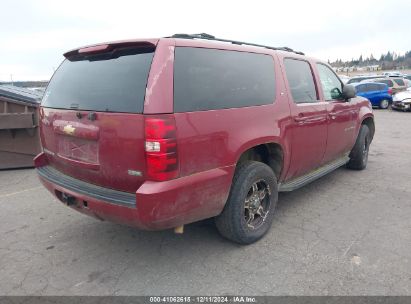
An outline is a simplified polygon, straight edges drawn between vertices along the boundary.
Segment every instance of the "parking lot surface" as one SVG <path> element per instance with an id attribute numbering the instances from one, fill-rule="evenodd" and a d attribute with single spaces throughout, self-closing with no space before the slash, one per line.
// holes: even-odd
<path id="1" fill-rule="evenodd" d="M 376 134 L 370 150 L 368 168 L 363 171 L 352 171 L 342 168 L 292 193 L 281 193 L 273 227 L 264 239 L 253 245 L 241 246 L 222 239 L 209 220 L 186 226 L 184 235 L 175 235 L 172 231 L 148 232 L 97 220 L 77 213 L 57 202 L 40 184 L 33 169 L 0 171 L 0 294 L 7 295 L 244 295 L 411 295 L 411 113 L 404 113 L 376 110 Z"/>

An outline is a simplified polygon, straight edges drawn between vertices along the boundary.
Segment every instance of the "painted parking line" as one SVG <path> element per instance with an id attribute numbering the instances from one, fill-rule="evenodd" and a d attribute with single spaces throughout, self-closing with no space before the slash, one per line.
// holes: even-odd
<path id="1" fill-rule="evenodd" d="M 26 192 L 36 190 L 42 188 L 41 186 L 37 186 L 37 187 L 30 188 L 19 191 L 6 194 L 2 195 L 0 195 L 0 198 L 8 197 L 20 194 Z"/>

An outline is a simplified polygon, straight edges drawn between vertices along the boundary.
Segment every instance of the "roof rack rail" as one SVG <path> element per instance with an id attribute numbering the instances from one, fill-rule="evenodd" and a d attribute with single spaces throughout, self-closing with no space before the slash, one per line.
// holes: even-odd
<path id="1" fill-rule="evenodd" d="M 201 39 L 217 41 L 226 42 L 238 45 L 247 45 L 252 46 L 261 47 L 274 50 L 278 50 L 292 52 L 297 54 L 304 55 L 304 53 L 299 51 L 294 51 L 293 49 L 286 47 L 274 47 L 263 45 L 253 43 L 249 43 L 245 42 L 232 40 L 216 38 L 215 36 L 205 33 L 201 33 L 197 34 L 175 34 L 171 36 L 165 38 L 171 38 L 192 39 Z"/>

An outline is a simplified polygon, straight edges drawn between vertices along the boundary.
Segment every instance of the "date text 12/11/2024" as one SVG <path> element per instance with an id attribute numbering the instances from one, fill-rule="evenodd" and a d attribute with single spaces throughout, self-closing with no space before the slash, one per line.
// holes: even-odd
<path id="1" fill-rule="evenodd" d="M 242 296 L 197 296 L 159 296 L 157 297 L 150 297 L 149 300 L 150 303 L 256 303 L 256 297 Z"/>

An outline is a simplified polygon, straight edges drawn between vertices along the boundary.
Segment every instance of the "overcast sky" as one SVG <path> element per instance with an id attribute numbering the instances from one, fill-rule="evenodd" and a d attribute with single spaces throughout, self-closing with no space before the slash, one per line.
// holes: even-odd
<path id="1" fill-rule="evenodd" d="M 159 37 L 170 35 L 174 33 L 191 33 L 206 32 L 218 37 L 277 46 L 287 46 L 325 60 L 334 60 L 338 58 L 345 60 L 361 55 L 378 57 L 389 50 L 401 53 L 411 49 L 411 0 L 386 0 L 380 1 L 356 0 L 256 1 L 214 1 L 210 0 L 184 1 L 125 1 L 49 0 L 15 1 L 2 1 L 0 12 L 0 80 L 10 80 L 11 73 L 14 80 L 36 80 L 49 79 L 62 60 L 62 53 L 72 48 L 93 43 L 130 38 Z"/>

